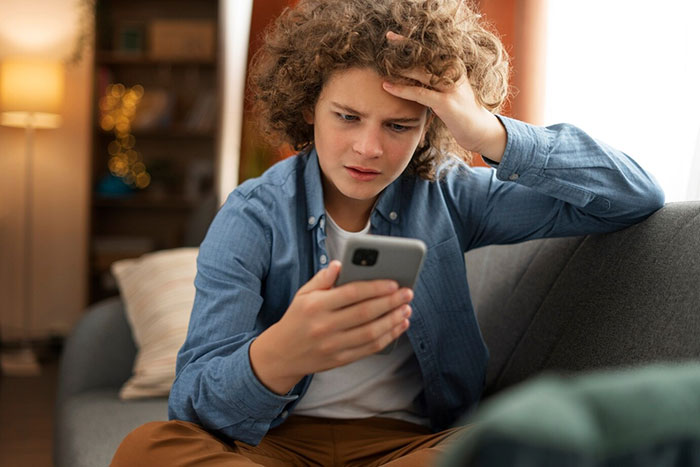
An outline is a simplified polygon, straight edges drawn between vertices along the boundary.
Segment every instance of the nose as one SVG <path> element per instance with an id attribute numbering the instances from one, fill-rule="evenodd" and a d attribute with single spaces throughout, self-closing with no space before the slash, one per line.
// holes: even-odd
<path id="1" fill-rule="evenodd" d="M 382 141 L 381 128 L 374 128 L 368 125 L 359 132 L 358 137 L 353 145 L 353 150 L 357 153 L 365 157 L 374 158 L 381 156 L 383 153 L 383 146 Z"/>

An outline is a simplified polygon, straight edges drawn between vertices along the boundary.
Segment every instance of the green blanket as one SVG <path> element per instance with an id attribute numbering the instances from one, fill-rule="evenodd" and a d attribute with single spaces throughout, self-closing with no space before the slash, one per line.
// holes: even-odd
<path id="1" fill-rule="evenodd" d="M 542 376 L 493 398 L 482 405 L 465 423 L 473 425 L 444 459 L 443 466 L 654 466 L 700 466 L 700 363 L 657 365 L 633 369 L 590 373 L 572 377 Z"/>

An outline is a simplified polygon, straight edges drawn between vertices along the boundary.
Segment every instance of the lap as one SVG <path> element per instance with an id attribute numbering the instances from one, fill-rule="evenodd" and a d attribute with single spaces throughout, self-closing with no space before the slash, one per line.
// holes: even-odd
<path id="1" fill-rule="evenodd" d="M 151 422 L 139 427 L 127 435 L 118 448 L 111 462 L 112 466 L 150 467 L 154 465 L 211 467 L 218 466 L 258 466 L 285 467 L 291 465 L 288 459 L 263 456 L 249 456 L 241 453 L 235 445 L 228 444 L 196 424 L 183 421 L 174 420 L 165 422 Z"/>
<path id="2" fill-rule="evenodd" d="M 424 427 L 403 421 L 383 418 L 374 418 L 358 420 L 338 420 L 299 416 L 291 416 L 288 421 L 270 431 L 256 447 L 240 442 L 228 443 L 195 424 L 183 421 L 153 422 L 139 427 L 126 437 L 115 454 L 111 465 L 118 466 L 158 465 L 249 466 L 262 465 L 266 466 L 315 465 L 371 466 L 388 465 L 396 467 L 411 465 L 433 465 L 441 453 L 462 429 L 455 429 L 434 433 Z"/>

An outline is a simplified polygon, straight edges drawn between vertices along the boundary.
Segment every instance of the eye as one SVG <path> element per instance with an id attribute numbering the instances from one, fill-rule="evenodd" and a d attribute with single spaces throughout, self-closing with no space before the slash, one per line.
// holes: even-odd
<path id="1" fill-rule="evenodd" d="M 336 116 L 340 119 L 347 122 L 353 122 L 358 120 L 358 117 L 354 115 L 345 114 L 341 113 L 336 113 Z"/>
<path id="2" fill-rule="evenodd" d="M 390 129 L 396 132 L 403 132 L 408 130 L 412 128 L 413 127 L 410 127 L 394 123 L 389 123 L 388 125 Z"/>

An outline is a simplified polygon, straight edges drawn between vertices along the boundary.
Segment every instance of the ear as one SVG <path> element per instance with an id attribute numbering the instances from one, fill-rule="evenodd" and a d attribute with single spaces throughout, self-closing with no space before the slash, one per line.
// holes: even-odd
<path id="1" fill-rule="evenodd" d="M 313 125 L 314 123 L 314 117 L 313 112 L 312 110 L 307 108 L 302 111 L 302 114 L 304 119 L 309 125 Z"/>

